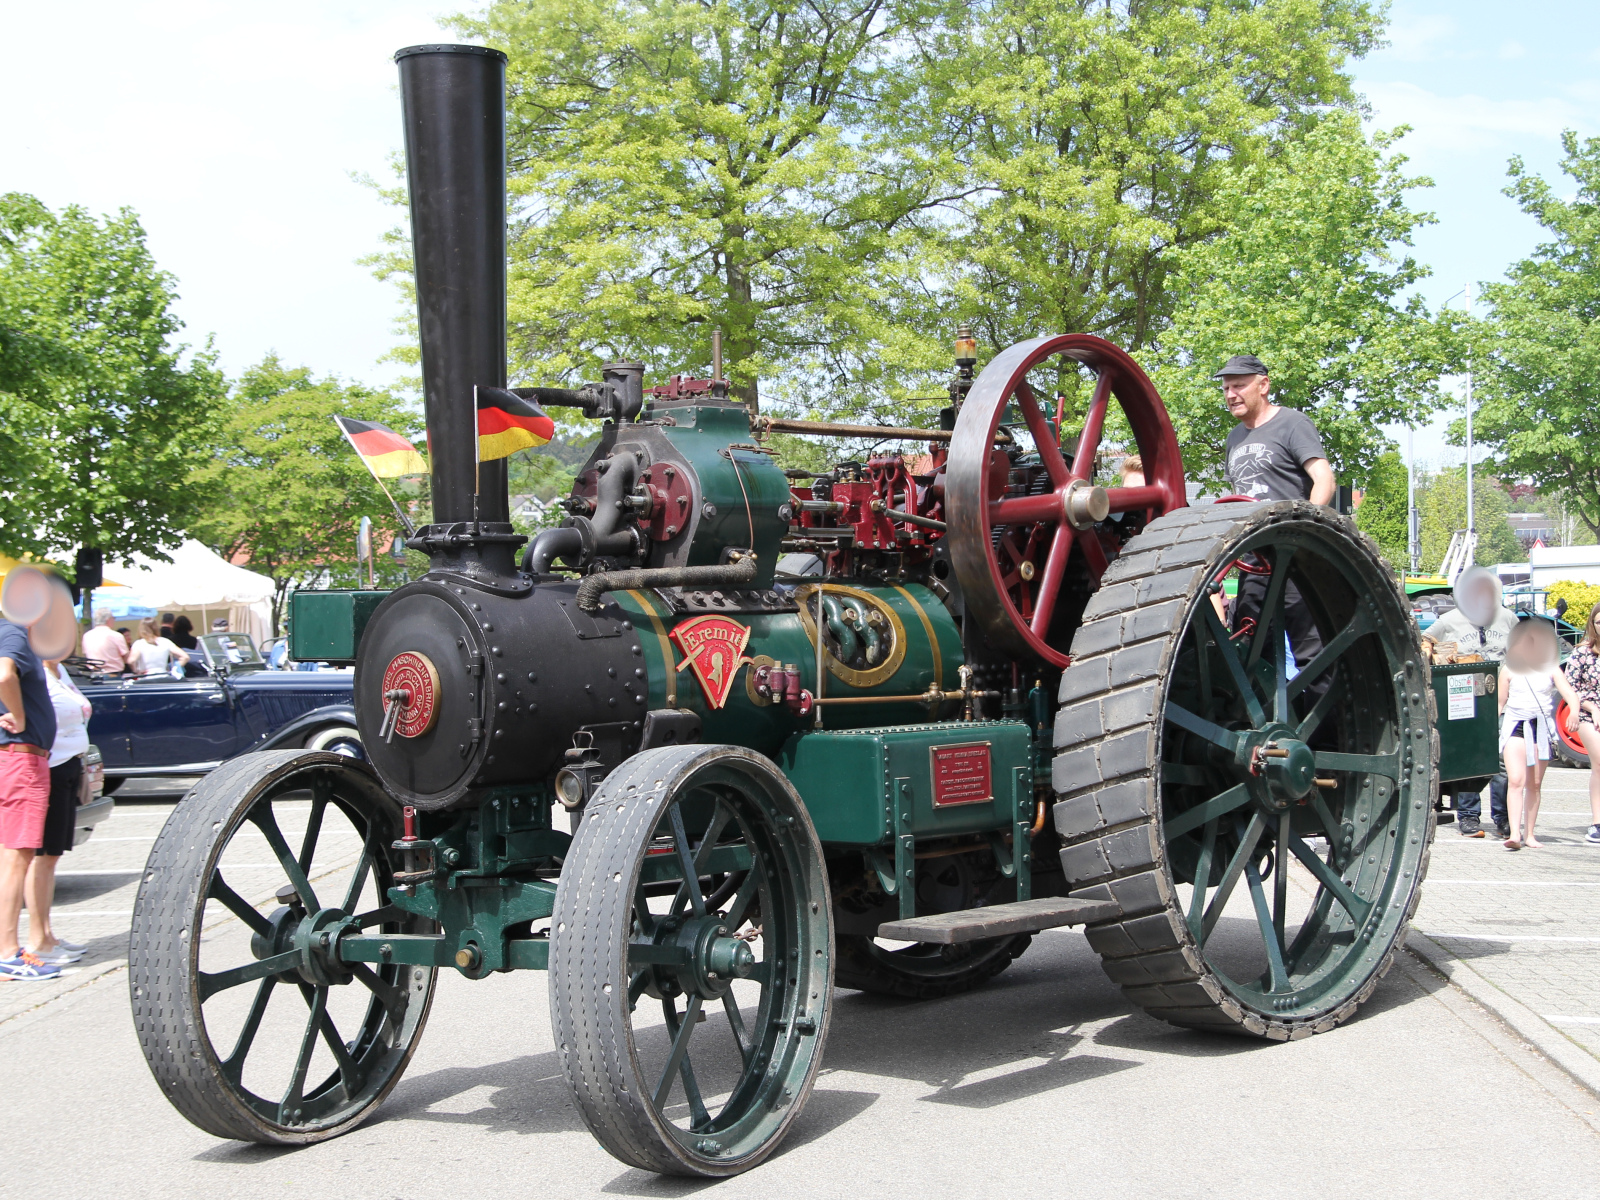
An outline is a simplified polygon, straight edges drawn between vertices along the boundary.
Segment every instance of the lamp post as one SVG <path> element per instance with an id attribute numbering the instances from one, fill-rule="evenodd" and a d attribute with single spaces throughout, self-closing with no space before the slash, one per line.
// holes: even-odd
<path id="1" fill-rule="evenodd" d="M 1475 560 L 1475 534 L 1473 438 L 1473 376 L 1469 359 L 1466 381 L 1465 399 L 1466 419 L 1466 490 L 1467 512 L 1467 537 L 1472 556 Z M 1470 283 L 1464 289 L 1466 313 L 1470 321 L 1472 311 L 1472 287 Z"/>

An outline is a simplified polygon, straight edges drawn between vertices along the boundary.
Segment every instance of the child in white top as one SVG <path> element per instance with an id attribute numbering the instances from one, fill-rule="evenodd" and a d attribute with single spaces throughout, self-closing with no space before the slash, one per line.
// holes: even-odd
<path id="1" fill-rule="evenodd" d="M 1558 648 L 1553 627 L 1544 620 L 1532 619 L 1521 622 L 1509 635 L 1505 661 L 1500 671 L 1498 692 L 1501 723 L 1499 742 L 1508 779 L 1508 811 L 1510 832 L 1503 844 L 1507 850 L 1543 847 L 1533 833 L 1541 799 L 1542 780 L 1549 761 L 1555 693 L 1559 693 L 1574 714 L 1578 711 L 1578 701 L 1558 662 Z"/>

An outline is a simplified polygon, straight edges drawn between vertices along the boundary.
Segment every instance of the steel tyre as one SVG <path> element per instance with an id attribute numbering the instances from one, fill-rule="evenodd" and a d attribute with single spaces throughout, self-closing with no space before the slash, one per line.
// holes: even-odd
<path id="1" fill-rule="evenodd" d="M 642 751 L 611 774 L 589 802 L 564 866 L 551 926 L 550 997 L 555 1036 L 576 1107 L 606 1150 L 632 1167 L 678 1175 L 725 1177 L 751 1168 L 772 1153 L 803 1106 L 819 1068 L 831 1007 L 831 910 L 820 843 L 797 793 L 769 759 L 737 746 L 694 745 Z"/>
<path id="2" fill-rule="evenodd" d="M 1328 1030 L 1353 1014 L 1391 964 L 1419 900 L 1433 835 L 1438 749 L 1430 674 L 1415 628 L 1372 542 L 1331 510 L 1298 502 L 1211 505 L 1169 513 L 1129 543 L 1089 605 L 1061 683 L 1055 735 L 1055 821 L 1072 894 L 1117 901 L 1122 915 L 1086 930 L 1108 974 L 1134 1003 L 1169 1023 L 1288 1039 Z M 1213 614 L 1210 591 L 1241 554 L 1269 567 L 1256 635 L 1223 628 Z M 1290 680 L 1282 630 L 1291 618 L 1283 580 L 1297 586 L 1328 649 Z M 1292 855 L 1310 871 L 1314 895 L 1299 906 L 1279 865 Z M 1309 775 L 1336 783 L 1304 790 Z"/>
<path id="3" fill-rule="evenodd" d="M 431 924 L 386 905 L 392 874 L 388 846 L 401 832 L 400 807 L 385 794 L 370 768 L 333 753 L 288 751 L 242 755 L 207 775 L 175 808 L 152 848 L 134 909 L 129 956 L 131 1007 L 141 1048 L 162 1093 L 196 1126 L 219 1137 L 289 1145 L 323 1141 L 353 1128 L 380 1104 L 405 1071 L 426 1022 L 436 974 L 431 968 L 355 966 L 327 974 L 326 957 L 302 948 L 298 964 L 285 962 L 303 919 L 335 920 L 342 910 L 361 928 L 399 933 L 431 932 Z M 281 972 L 264 972 L 267 958 L 287 963 Z M 285 818 L 303 818 L 305 829 L 284 828 Z M 285 884 L 296 892 L 282 903 L 274 895 Z M 338 924 L 321 925 L 336 937 Z"/>

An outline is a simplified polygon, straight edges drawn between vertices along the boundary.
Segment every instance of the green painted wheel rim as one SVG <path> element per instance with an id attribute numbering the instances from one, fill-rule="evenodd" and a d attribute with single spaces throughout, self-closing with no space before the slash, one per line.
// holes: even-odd
<path id="1" fill-rule="evenodd" d="M 1161 742 L 1163 836 L 1172 877 L 1190 890 L 1179 898 L 1190 933 L 1216 980 L 1237 1002 L 1266 1017 L 1317 1018 L 1356 998 L 1384 960 L 1407 918 L 1423 867 L 1429 832 L 1432 733 L 1426 707 L 1427 675 L 1394 588 L 1375 560 L 1320 525 L 1296 521 L 1261 528 L 1229 550 L 1230 561 L 1251 554 L 1271 568 L 1256 629 L 1224 628 L 1206 595 L 1193 607 L 1171 668 Z M 1285 583 L 1296 586 L 1324 641 L 1323 653 L 1287 679 Z M 1285 861 L 1301 863 L 1316 888 L 1297 929 Z M 1223 912 L 1236 893 L 1249 898 L 1242 911 Z M 1308 785 L 1307 773 L 1338 786 Z M 1253 918 L 1255 943 L 1244 936 Z"/>

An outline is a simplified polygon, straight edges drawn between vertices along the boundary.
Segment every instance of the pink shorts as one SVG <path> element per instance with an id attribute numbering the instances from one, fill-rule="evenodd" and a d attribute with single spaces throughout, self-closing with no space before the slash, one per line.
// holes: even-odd
<path id="1" fill-rule="evenodd" d="M 0 752 L 0 845 L 13 849 L 37 849 L 42 847 L 44 826 L 49 804 L 50 776 L 46 758 L 26 753 Z"/>

